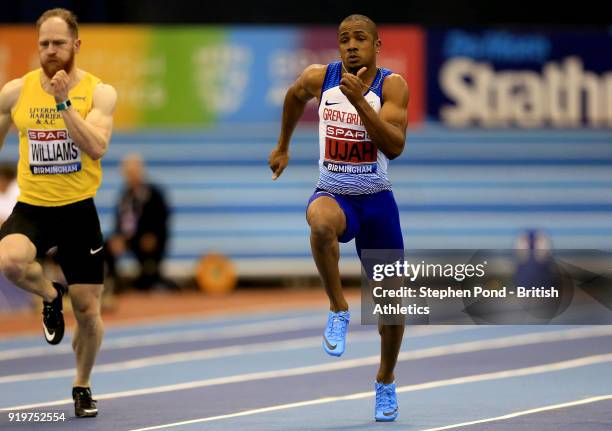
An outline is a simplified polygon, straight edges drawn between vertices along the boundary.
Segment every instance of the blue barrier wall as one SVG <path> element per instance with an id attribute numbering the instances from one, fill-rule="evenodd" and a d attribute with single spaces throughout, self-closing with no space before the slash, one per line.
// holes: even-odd
<path id="1" fill-rule="evenodd" d="M 409 131 L 406 149 L 401 157 L 391 162 L 390 175 L 400 210 L 405 241 L 407 248 L 510 248 L 523 228 L 539 228 L 549 234 L 555 247 L 610 249 L 612 238 L 612 134 L 607 131 L 585 130 L 564 131 L 542 130 L 450 130 L 435 124 Z M 276 127 L 263 127 L 256 129 L 219 130 L 203 133 L 169 133 L 116 134 L 104 162 L 104 181 L 96 199 L 105 233 L 112 229 L 113 208 L 121 182 L 119 163 L 123 154 L 136 151 L 142 153 L 148 165 L 149 177 L 166 188 L 173 210 L 169 270 L 177 275 L 190 271 L 198 257 L 210 251 L 219 251 L 234 258 L 242 274 L 316 273 L 310 255 L 305 206 L 316 182 L 318 149 L 315 129 L 299 129 L 292 144 L 290 165 L 278 181 L 272 182 L 266 158 L 276 141 Z M 353 244 L 342 247 L 346 272 L 358 271 Z M 16 139 L 12 135 L 1 154 L 3 159 L 16 159 Z"/>

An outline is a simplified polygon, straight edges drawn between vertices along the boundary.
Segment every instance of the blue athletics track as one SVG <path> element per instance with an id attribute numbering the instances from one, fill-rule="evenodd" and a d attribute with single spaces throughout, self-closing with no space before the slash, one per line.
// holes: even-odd
<path id="1" fill-rule="evenodd" d="M 382 424 L 373 422 L 373 381 L 379 358 L 379 338 L 375 327 L 359 325 L 358 303 L 353 302 L 354 316 L 349 330 L 347 351 L 341 359 L 327 356 L 321 348 L 321 335 L 326 316 L 324 303 L 311 307 L 284 305 L 275 311 L 228 312 L 210 317 L 167 317 L 163 319 L 110 325 L 94 372 L 93 383 L 101 414 L 95 419 L 74 419 L 69 392 L 74 371 L 69 332 L 60 346 L 47 346 L 40 335 L 4 336 L 0 339 L 0 430 L 48 429 L 53 430 L 224 430 L 376 430 L 385 429 L 418 430 L 610 430 L 612 425 L 612 326 L 408 326 L 396 370 L 400 415 L 396 423 Z M 7 415 L 18 412 L 64 412 L 65 422 L 39 424 L 10 422 Z"/>

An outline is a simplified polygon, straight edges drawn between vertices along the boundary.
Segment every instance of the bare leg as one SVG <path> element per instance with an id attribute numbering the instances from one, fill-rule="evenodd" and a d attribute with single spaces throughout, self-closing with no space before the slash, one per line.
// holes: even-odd
<path id="1" fill-rule="evenodd" d="M 17 286 L 27 291 L 42 297 L 45 301 L 50 302 L 57 297 L 57 291 L 52 287 L 52 283 L 44 277 L 42 266 L 36 260 L 36 248 L 29 238 L 21 234 L 9 234 L 0 241 L 0 271 L 12 282 Z"/>
<path id="2" fill-rule="evenodd" d="M 391 383 L 395 380 L 394 371 L 401 346 L 405 325 L 384 325 L 379 322 L 379 332 L 381 336 L 381 359 L 379 369 L 376 378 L 377 382 L 387 384 Z"/>
<path id="3" fill-rule="evenodd" d="M 70 296 L 74 313 L 77 323 L 72 342 L 73 349 L 76 356 L 76 377 L 74 381 L 74 386 L 86 387 L 90 387 L 90 378 L 92 369 L 103 338 L 104 330 L 103 323 L 100 315 L 101 305 L 101 297 L 103 286 L 91 284 L 75 284 L 70 286 Z"/>
<path id="4" fill-rule="evenodd" d="M 311 229 L 310 239 L 312 254 L 330 301 L 330 310 L 335 312 L 348 310 L 348 304 L 343 294 L 338 264 L 339 260 L 339 247 L 338 238 L 344 231 L 346 227 L 346 221 L 343 211 L 332 197 L 322 196 L 313 201 L 308 208 L 307 219 Z"/>

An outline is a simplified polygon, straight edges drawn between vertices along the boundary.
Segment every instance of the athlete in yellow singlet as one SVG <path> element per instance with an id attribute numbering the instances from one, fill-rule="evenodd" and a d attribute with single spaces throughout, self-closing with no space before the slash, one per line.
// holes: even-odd
<path id="1" fill-rule="evenodd" d="M 0 148 L 11 125 L 15 125 L 19 134 L 18 182 L 20 195 L 13 211 L 0 230 L 0 271 L 17 286 L 43 298 L 43 322 L 45 338 L 51 344 L 58 344 L 63 337 L 64 325 L 62 310 L 62 297 L 67 288 L 62 284 L 45 278 L 41 266 L 36 259 L 46 254 L 49 249 L 57 246 L 57 258 L 65 276 L 77 324 L 72 341 L 76 357 L 76 374 L 72 392 L 77 416 L 97 416 L 97 406 L 91 395 L 90 376 L 103 336 L 103 327 L 100 315 L 100 301 L 103 284 L 103 242 L 97 213 L 93 200 L 102 178 L 100 159 L 107 151 L 111 135 L 116 98 L 115 89 L 75 66 L 75 56 L 80 50 L 76 17 L 66 9 L 50 9 L 37 20 L 40 68 L 6 84 L 0 92 Z"/>

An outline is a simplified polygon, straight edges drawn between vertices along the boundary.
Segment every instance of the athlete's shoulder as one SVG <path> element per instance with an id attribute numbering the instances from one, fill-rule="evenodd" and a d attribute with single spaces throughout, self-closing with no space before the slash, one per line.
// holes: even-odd
<path id="1" fill-rule="evenodd" d="M 292 87 L 294 93 L 297 97 L 305 102 L 314 97 L 318 97 L 321 91 L 325 77 L 326 65 L 313 64 L 307 67 L 306 67 Z"/>
<path id="2" fill-rule="evenodd" d="M 385 81 L 383 85 L 384 86 L 389 86 L 393 88 L 398 89 L 403 88 L 408 89 L 408 86 L 406 81 L 402 75 L 389 71 L 389 74 L 385 77 Z"/>
<path id="3" fill-rule="evenodd" d="M 110 84 L 109 84 L 101 82 L 95 85 L 94 92 L 103 95 L 112 96 L 116 98 L 117 94 L 117 93 L 114 87 Z"/>
<path id="4" fill-rule="evenodd" d="M 14 106 L 19 98 L 22 89 L 24 85 L 24 77 L 8 81 L 0 90 L 0 112 L 9 112 Z"/>
<path id="5" fill-rule="evenodd" d="M 100 82 L 94 87 L 93 100 L 93 104 L 95 108 L 101 109 L 110 113 L 114 111 L 117 100 L 117 93 L 115 89 L 112 85 Z"/>
<path id="6" fill-rule="evenodd" d="M 409 97 L 409 88 L 407 83 L 405 79 L 400 74 L 391 72 L 385 77 L 382 90 L 384 99 L 388 100 L 390 97 L 408 101 Z"/>
<path id="7" fill-rule="evenodd" d="M 302 74 L 302 77 L 305 82 L 322 84 L 325 77 L 326 71 L 328 66 L 321 64 L 312 64 L 305 68 Z"/>
<path id="8" fill-rule="evenodd" d="M 10 81 L 9 81 L 3 85 L 1 90 L 3 94 L 16 91 L 19 92 L 23 87 L 24 83 L 24 79 L 23 77 L 21 78 L 14 79 Z"/>

